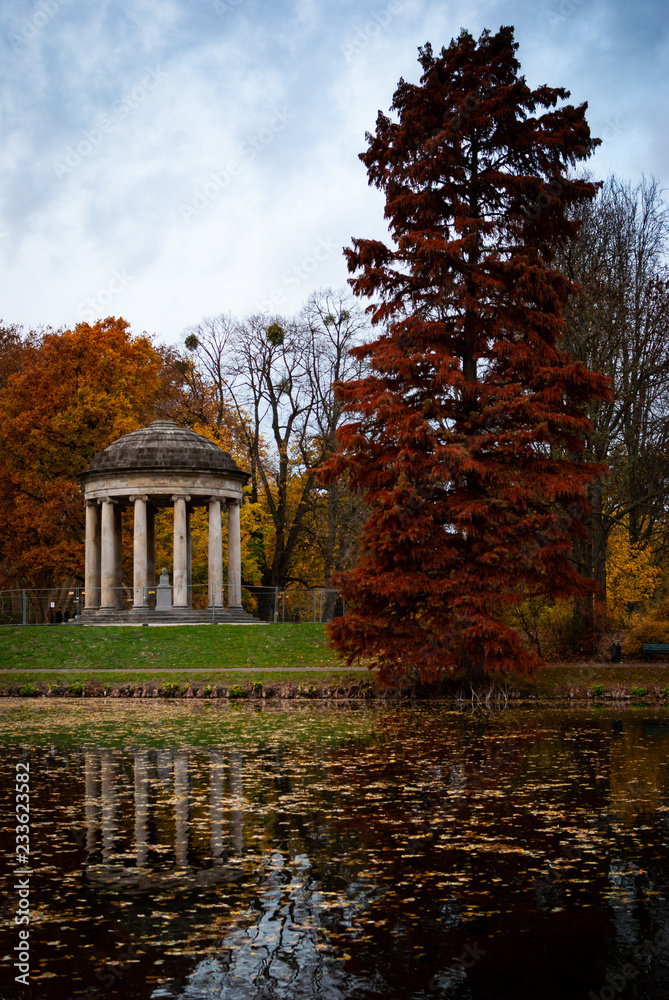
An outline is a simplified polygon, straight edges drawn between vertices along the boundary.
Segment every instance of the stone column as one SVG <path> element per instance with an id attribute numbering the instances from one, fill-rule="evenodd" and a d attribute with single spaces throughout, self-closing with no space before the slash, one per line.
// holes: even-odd
<path id="1" fill-rule="evenodd" d="M 186 513 L 186 526 L 187 548 L 187 603 L 188 607 L 192 607 L 192 600 L 193 596 L 192 589 L 192 556 L 191 533 L 191 511 L 187 506 Z"/>
<path id="2" fill-rule="evenodd" d="M 173 607 L 188 607 L 188 532 L 186 503 L 191 497 L 187 495 L 174 495 L 172 498 L 174 505 L 173 567 Z"/>
<path id="3" fill-rule="evenodd" d="M 148 496 L 144 495 L 130 496 L 130 501 L 134 503 L 134 529 L 133 552 L 133 608 L 142 608 L 144 603 L 145 589 L 148 585 L 147 578 L 148 555 L 147 536 L 147 504 Z"/>
<path id="4" fill-rule="evenodd" d="M 116 506 L 114 515 L 115 521 L 115 607 L 123 607 L 123 598 L 122 594 L 123 580 L 123 554 L 122 517 L 123 509 L 120 503 Z"/>
<path id="5" fill-rule="evenodd" d="M 101 572 L 100 525 L 100 509 L 97 501 L 86 501 L 85 557 L 85 609 L 97 609 L 100 605 L 100 576 Z"/>
<path id="6" fill-rule="evenodd" d="M 209 501 L 208 544 L 208 607 L 220 607 L 223 603 L 222 587 L 223 583 L 221 504 L 219 498 L 211 497 Z"/>
<path id="7" fill-rule="evenodd" d="M 241 544 L 240 521 L 240 500 L 228 500 L 228 607 L 241 607 Z"/>
<path id="8" fill-rule="evenodd" d="M 155 508 L 150 505 L 147 508 L 147 586 L 153 589 L 156 585 L 155 552 Z"/>
<path id="9" fill-rule="evenodd" d="M 107 497 L 102 500 L 101 529 L 101 584 L 100 607 L 108 609 L 116 607 L 115 597 L 116 565 L 116 536 L 115 513 L 117 500 Z"/>

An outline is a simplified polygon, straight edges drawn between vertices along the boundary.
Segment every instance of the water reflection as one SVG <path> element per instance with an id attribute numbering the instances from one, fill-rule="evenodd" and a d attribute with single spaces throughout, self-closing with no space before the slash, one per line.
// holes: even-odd
<path id="1" fill-rule="evenodd" d="M 144 752 L 134 754 L 134 776 L 135 848 L 138 867 L 146 864 L 148 853 L 149 787 L 149 763 L 148 754 Z M 89 832 L 87 828 L 87 843 L 89 839 Z"/>
<path id="2" fill-rule="evenodd" d="M 171 842 L 175 869 L 189 868 L 189 850 L 194 822 L 192 794 L 193 782 L 207 785 L 208 811 L 204 810 L 200 801 L 197 823 L 198 830 L 207 825 L 211 859 L 215 861 L 224 856 L 224 831 L 230 831 L 229 851 L 242 856 L 244 849 L 243 754 L 237 751 L 226 753 L 216 751 L 208 754 L 208 775 L 202 766 L 202 760 L 184 751 L 140 751 L 130 755 L 107 750 L 83 752 L 85 780 L 85 837 L 88 868 L 101 861 L 106 877 L 116 864 L 124 865 L 127 855 L 121 846 L 126 824 L 117 822 L 118 800 L 127 796 L 128 790 L 123 766 L 131 763 L 133 779 L 132 800 L 133 853 L 137 868 L 147 865 L 151 849 L 170 852 L 163 836 L 160 844 L 150 845 L 149 829 L 174 830 Z M 207 853 L 197 838 L 196 863 L 201 863 Z M 150 788 L 162 793 L 151 800 Z"/>
<path id="3" fill-rule="evenodd" d="M 214 752 L 209 755 L 210 759 L 210 775 L 209 779 L 210 795 L 209 801 L 211 821 L 210 842 L 212 859 L 217 862 L 222 858 L 223 849 L 224 824 L 223 820 L 224 804 L 224 761 L 223 754 L 219 752 Z"/>
<path id="4" fill-rule="evenodd" d="M 48 748 L 52 732 L 31 736 L 35 905 L 33 995 L 43 1000 L 85 995 L 147 998 L 327 998 L 534 998 L 609 997 L 611 988 L 634 1000 L 658 1000 L 669 995 L 669 907 L 667 899 L 669 811 L 669 728 L 665 715 L 521 710 L 473 717 L 438 707 L 360 710 L 331 717 L 315 708 L 293 719 L 277 712 L 208 715 L 207 739 L 182 741 L 173 738 L 179 709 L 151 707 L 151 739 L 120 749 L 98 746 Z M 8 808 L 18 740 L 14 737 L 1 751 L 4 807 Z M 15 942 L 9 882 L 9 904 L 4 913 L 2 954 L 9 955 Z M 138 720 L 137 707 L 113 706 L 115 717 Z M 5 828 L 1 847 L 11 853 L 11 828 Z M 26 996 L 25 988 L 8 986 L 7 997 Z M 112 986 L 99 986 L 110 967 Z"/>

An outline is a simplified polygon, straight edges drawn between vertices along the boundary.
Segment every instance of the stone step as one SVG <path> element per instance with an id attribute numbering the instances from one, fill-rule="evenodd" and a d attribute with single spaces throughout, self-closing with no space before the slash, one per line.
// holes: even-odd
<path id="1" fill-rule="evenodd" d="M 211 609 L 169 609 L 159 610 L 155 609 L 141 610 L 83 610 L 81 624 L 85 625 L 118 624 L 137 625 L 146 623 L 156 625 L 223 623 L 259 623 L 261 621 L 240 608 L 217 608 L 213 613 Z"/>

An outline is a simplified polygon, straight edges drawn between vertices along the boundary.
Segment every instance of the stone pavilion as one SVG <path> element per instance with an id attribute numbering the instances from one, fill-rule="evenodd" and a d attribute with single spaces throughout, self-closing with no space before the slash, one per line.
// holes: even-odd
<path id="1" fill-rule="evenodd" d="M 226 452 L 206 438 L 169 420 L 158 420 L 143 428 L 125 435 L 96 456 L 78 479 L 85 495 L 86 510 L 84 622 L 133 620 L 192 621 L 253 620 L 242 608 L 240 513 L 243 486 L 249 477 Z M 208 608 L 192 609 L 190 514 L 195 507 L 208 508 Z M 154 520 L 157 509 L 172 508 L 174 526 L 172 584 L 164 571 L 159 587 L 156 583 Z M 134 515 L 132 608 L 127 608 L 122 575 L 122 512 L 132 507 Z M 227 609 L 223 601 L 222 513 L 228 511 Z"/>

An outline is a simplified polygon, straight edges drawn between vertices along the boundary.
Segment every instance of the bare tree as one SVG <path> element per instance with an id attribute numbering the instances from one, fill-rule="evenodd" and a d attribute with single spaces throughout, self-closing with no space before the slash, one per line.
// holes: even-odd
<path id="1" fill-rule="evenodd" d="M 327 586 L 333 572 L 352 549 L 356 520 L 351 511 L 355 504 L 342 483 L 320 486 L 315 471 L 333 449 L 337 425 L 341 418 L 341 406 L 332 389 L 335 381 L 353 376 L 360 364 L 348 355 L 366 325 L 363 314 L 344 294 L 327 291 L 314 296 L 297 319 L 256 315 L 239 322 L 228 316 L 213 317 L 187 331 L 185 366 L 189 366 L 194 395 L 204 399 L 213 390 L 223 415 L 231 404 L 244 437 L 251 475 L 251 501 L 261 502 L 270 515 L 273 532 L 273 546 L 267 546 L 262 527 L 258 526 L 255 552 L 263 587 L 284 587 L 290 583 L 313 584 L 298 566 L 297 556 L 309 548 L 320 552 Z M 318 533 L 317 524 L 325 508 L 325 531 Z"/>
<path id="2" fill-rule="evenodd" d="M 261 550 L 262 582 L 264 586 L 283 587 L 290 581 L 290 564 L 310 503 L 314 480 L 309 461 L 309 428 L 314 407 L 305 329 L 301 321 L 253 316 L 239 326 L 232 344 L 233 351 L 228 370 L 228 387 L 238 412 L 247 418 L 247 444 L 252 474 L 253 501 L 261 498 L 270 513 L 274 529 L 274 545 L 271 559 Z M 266 439 L 272 444 L 268 449 Z"/>
<path id="3" fill-rule="evenodd" d="M 314 441 L 317 445 L 319 465 L 336 450 L 336 434 L 343 416 L 343 404 L 334 391 L 336 383 L 362 377 L 365 364 L 351 353 L 351 349 L 361 343 L 369 328 L 368 319 L 349 293 L 327 290 L 312 294 L 302 314 L 309 330 L 310 364 L 309 368 L 315 404 L 313 418 Z M 314 514 L 316 523 L 325 522 L 325 530 L 314 530 L 314 541 L 321 554 L 325 589 L 331 589 L 333 573 L 348 567 L 354 559 L 358 537 L 364 518 L 364 506 L 359 495 L 351 492 L 345 479 L 339 479 L 327 484 L 319 484 L 315 492 Z M 329 607 L 325 614 L 330 617 Z"/>
<path id="4" fill-rule="evenodd" d="M 185 405 L 192 419 L 213 429 L 219 438 L 235 437 L 238 432 L 237 419 L 231 418 L 234 411 L 227 385 L 227 374 L 232 341 L 239 329 L 239 322 L 229 314 L 221 314 L 214 317 L 205 317 L 198 325 L 187 328 L 184 334 L 184 343 L 188 353 L 181 356 L 178 367 L 183 380 Z"/>
<path id="5" fill-rule="evenodd" d="M 605 594 L 607 539 L 615 524 L 625 524 L 634 543 L 649 541 L 666 514 L 669 491 L 669 271 L 666 254 L 669 235 L 669 214 L 656 181 L 644 179 L 636 187 L 612 177 L 606 182 L 596 202 L 586 208 L 579 237 L 564 254 L 561 264 L 568 276 L 581 287 L 568 309 L 565 342 L 569 351 L 590 368 L 604 372 L 613 380 L 612 401 L 598 404 L 591 410 L 592 430 L 587 439 L 587 452 L 592 461 L 605 463 L 611 468 L 608 478 L 595 480 L 590 489 L 591 508 L 589 540 L 575 552 L 583 573 L 597 580 Z"/>

